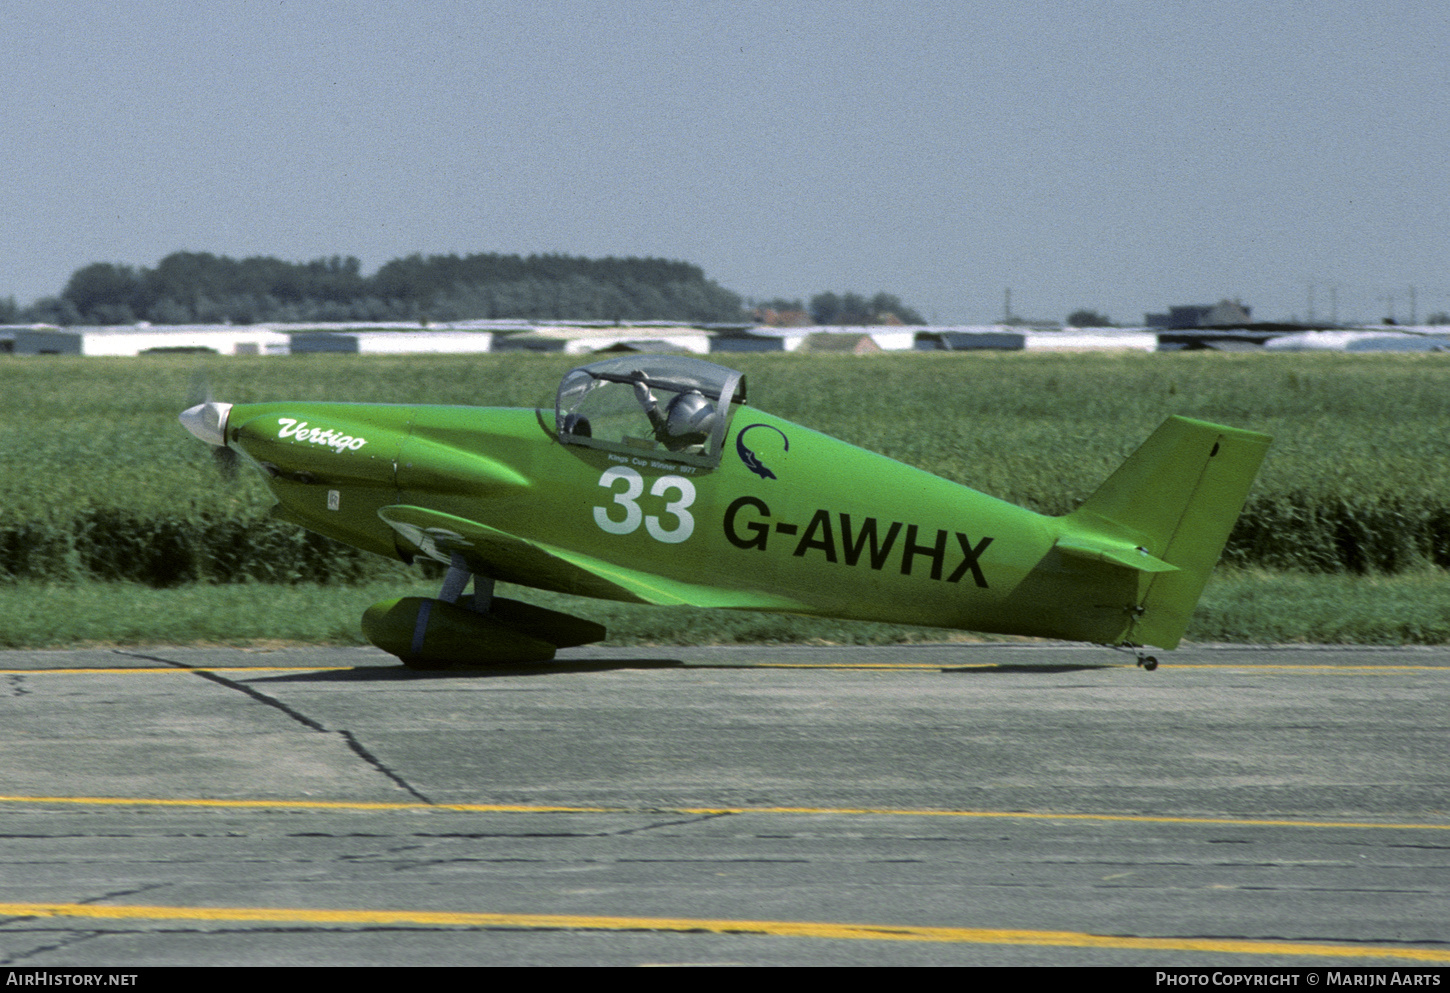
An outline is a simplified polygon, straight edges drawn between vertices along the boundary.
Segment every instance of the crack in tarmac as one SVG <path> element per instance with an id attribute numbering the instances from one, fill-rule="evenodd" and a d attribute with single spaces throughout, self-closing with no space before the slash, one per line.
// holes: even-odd
<path id="1" fill-rule="evenodd" d="M 104 931 L 68 929 L 61 934 L 71 934 L 70 938 L 15 953 L 5 958 L 0 958 L 0 966 L 12 965 L 37 955 L 63 950 L 102 935 Z M 169 884 L 152 884 L 95 895 L 76 902 L 83 904 L 93 904 L 103 901 L 126 897 L 164 887 Z M 12 917 L 0 923 L 0 931 L 26 933 L 28 929 L 8 927 L 10 923 L 16 921 L 37 920 L 33 917 Z M 47 934 L 58 933 L 47 929 L 34 929 Z"/>
<path id="2" fill-rule="evenodd" d="M 713 813 L 694 817 L 672 820 L 609 832 L 605 832 L 603 836 L 623 836 L 670 827 L 697 824 L 723 817 L 731 817 L 736 815 L 730 813 Z"/>
<path id="3" fill-rule="evenodd" d="M 112 649 L 115 654 L 161 663 L 181 669 L 230 689 L 238 691 L 257 701 L 280 711 L 296 722 L 318 733 L 338 735 L 349 749 L 365 762 L 396 785 L 425 804 L 436 805 L 433 800 L 419 791 L 385 764 L 369 750 L 347 729 L 331 730 L 280 700 L 252 687 L 216 673 L 166 658 Z"/>
<path id="4" fill-rule="evenodd" d="M 67 949 L 100 936 L 105 932 L 98 931 L 74 931 L 70 932 L 62 932 L 70 935 L 67 939 L 58 941 L 21 951 L 4 958 L 0 958 L 0 966 L 8 966 L 15 965 L 35 956 Z M 56 932 L 43 932 L 50 935 Z"/>

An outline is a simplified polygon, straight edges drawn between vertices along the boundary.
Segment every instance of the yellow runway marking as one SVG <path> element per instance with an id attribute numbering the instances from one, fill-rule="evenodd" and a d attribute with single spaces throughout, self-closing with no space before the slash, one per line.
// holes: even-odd
<path id="1" fill-rule="evenodd" d="M 353 666 L 239 666 L 234 667 L 218 666 L 194 667 L 146 667 L 35 669 L 0 669 L 0 675 L 92 674 L 140 674 L 218 672 L 292 672 L 345 671 L 357 668 Z"/>
<path id="2" fill-rule="evenodd" d="M 871 670 L 942 670 L 944 664 L 910 663 L 895 664 L 889 663 L 747 663 L 735 664 L 703 663 L 693 665 L 687 664 L 686 668 L 718 668 L 809 669 Z M 965 666 L 970 667 L 992 668 L 991 664 L 980 666 Z"/>
<path id="3" fill-rule="evenodd" d="M 15 917 L 60 917 L 115 920 L 260 922 L 329 925 L 411 925 L 470 928 L 683 932 L 701 932 L 851 940 L 904 941 L 1270 955 L 1351 959 L 1392 959 L 1450 964 L 1450 950 L 1256 940 L 1130 937 L 1075 932 L 812 922 L 427 911 L 242 907 L 191 907 L 46 903 L 0 903 L 0 915 Z"/>
<path id="4" fill-rule="evenodd" d="M 711 815 L 747 815 L 751 814 L 910 817 L 1104 822 L 1227 826 L 1399 830 L 1450 830 L 1450 823 L 1408 823 L 1239 818 L 1184 817 L 1139 815 L 914 809 L 910 808 L 766 807 L 664 807 L 634 808 L 597 806 L 474 804 L 256 799 L 156 798 L 33 796 L 0 795 L 0 803 L 100 806 L 146 806 L 245 809 L 368 811 L 441 811 L 465 813 L 600 813 L 630 815 L 660 814 Z"/>
<path id="5" fill-rule="evenodd" d="M 685 664 L 684 669 L 791 669 L 940 671 L 991 670 L 1009 665 L 1016 671 L 1025 671 L 1035 663 L 1010 662 L 866 663 L 701 662 Z M 1395 664 L 1382 665 L 1254 663 L 1177 663 L 1164 661 L 1160 663 L 1159 671 L 1170 669 L 1184 671 L 1199 669 L 1392 671 L 1432 671 L 1450 674 L 1450 666 Z M 1107 662 L 1084 662 L 1082 667 L 1094 669 L 1135 669 L 1137 663 Z M 1045 672 L 1063 663 L 1039 663 Z"/>

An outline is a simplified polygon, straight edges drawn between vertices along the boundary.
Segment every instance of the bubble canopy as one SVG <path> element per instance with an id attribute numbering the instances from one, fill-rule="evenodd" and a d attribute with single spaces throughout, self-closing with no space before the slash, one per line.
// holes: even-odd
<path id="1" fill-rule="evenodd" d="M 735 408 L 746 403 L 746 382 L 742 372 L 687 356 L 630 355 L 604 360 L 571 370 L 562 378 L 556 398 L 556 426 L 561 442 L 705 466 L 717 465 L 727 427 Z M 684 439 L 669 437 L 664 412 L 680 401 L 702 406 L 700 398 L 712 408 L 708 434 Z"/>

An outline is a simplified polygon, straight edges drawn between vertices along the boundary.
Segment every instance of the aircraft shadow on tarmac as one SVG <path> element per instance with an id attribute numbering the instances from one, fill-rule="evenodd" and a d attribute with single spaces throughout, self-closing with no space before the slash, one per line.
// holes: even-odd
<path id="1" fill-rule="evenodd" d="M 941 672 L 956 674 L 989 674 L 1012 673 L 1047 674 L 1116 669 L 1122 666 L 1111 664 L 994 664 L 990 665 L 959 667 L 942 667 Z"/>
<path id="2" fill-rule="evenodd" d="M 567 661 L 511 666 L 467 667 L 437 670 L 416 670 L 401 666 L 360 666 L 345 670 L 322 670 L 261 677 L 250 681 L 259 682 L 375 682 L 408 681 L 447 678 L 493 678 L 601 672 L 637 669 L 759 669 L 759 665 L 711 663 L 688 665 L 682 660 L 664 659 L 614 659 L 591 661 Z M 1045 675 L 1089 671 L 1111 670 L 1121 667 L 1113 664 L 994 664 L 959 667 L 944 666 L 938 671 L 949 674 L 976 675 L 1013 673 Z"/>
<path id="3" fill-rule="evenodd" d="M 416 670 L 401 666 L 360 666 L 345 670 L 325 670 L 264 677 L 248 681 L 257 682 L 343 682 L 406 681 L 446 678 L 484 678 L 551 675 L 555 674 L 601 672 L 637 669 L 684 668 L 683 660 L 640 659 L 599 661 L 555 662 L 515 666 L 498 666 L 432 670 Z"/>

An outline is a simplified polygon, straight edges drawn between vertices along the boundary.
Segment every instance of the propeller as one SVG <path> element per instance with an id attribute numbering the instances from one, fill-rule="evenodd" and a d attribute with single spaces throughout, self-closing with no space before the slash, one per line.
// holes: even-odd
<path id="1" fill-rule="evenodd" d="M 181 424 L 191 433 L 210 445 L 214 462 L 222 478 L 228 482 L 236 480 L 240 458 L 238 452 L 228 446 L 225 437 L 226 425 L 232 404 L 215 402 L 209 378 L 203 369 L 199 368 L 192 373 L 188 391 L 188 407 L 179 417 Z"/>

